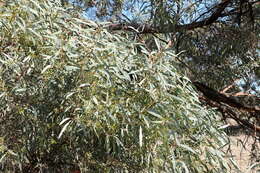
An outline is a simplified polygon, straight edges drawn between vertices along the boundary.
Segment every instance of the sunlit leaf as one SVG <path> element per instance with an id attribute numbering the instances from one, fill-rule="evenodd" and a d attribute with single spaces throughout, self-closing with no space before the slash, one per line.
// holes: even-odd
<path id="1" fill-rule="evenodd" d="M 58 137 L 59 140 L 63 134 L 71 122 L 72 121 L 68 121 L 62 128 L 62 129 L 59 134 Z M 60 122 L 60 124 L 61 124 L 61 123 Z"/>

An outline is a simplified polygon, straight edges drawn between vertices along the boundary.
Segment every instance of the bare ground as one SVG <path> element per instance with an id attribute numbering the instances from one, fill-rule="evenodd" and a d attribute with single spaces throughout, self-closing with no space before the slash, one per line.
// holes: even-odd
<path id="1" fill-rule="evenodd" d="M 260 146 L 259 139 L 255 141 L 254 134 L 248 134 L 243 127 L 240 126 L 231 122 L 232 123 L 228 123 L 231 125 L 228 132 L 230 139 L 230 145 L 224 149 L 227 154 L 233 158 L 233 159 L 237 164 L 238 168 L 240 168 L 241 172 L 236 170 L 235 167 L 231 169 L 230 173 L 260 173 Z"/>

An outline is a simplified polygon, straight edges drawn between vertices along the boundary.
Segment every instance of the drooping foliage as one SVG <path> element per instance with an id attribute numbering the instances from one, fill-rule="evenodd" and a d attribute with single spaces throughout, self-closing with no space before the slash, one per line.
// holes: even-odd
<path id="1" fill-rule="evenodd" d="M 128 32 L 131 39 L 144 44 L 148 51 L 158 50 L 155 42 L 154 37 L 167 44 L 166 49 L 180 55 L 178 56 L 179 66 L 179 70 L 186 74 L 191 81 L 201 83 L 205 88 L 203 96 L 209 96 L 209 92 L 205 95 L 206 91 L 215 91 L 217 95 L 225 94 L 226 100 L 225 104 L 219 100 L 220 105 L 210 104 L 211 101 L 216 102 L 211 96 L 206 98 L 210 100 L 200 100 L 210 106 L 217 107 L 224 119 L 229 118 L 233 119 L 243 126 L 249 126 L 254 135 L 257 128 L 260 133 L 260 122 L 258 116 L 259 111 L 260 81 L 259 71 L 260 67 L 259 37 L 260 25 L 259 1 L 249 0 L 210 0 L 206 1 L 196 0 L 169 0 L 161 1 L 153 0 L 141 1 L 137 0 L 116 2 L 118 1 L 108 0 L 92 1 L 91 6 L 85 2 L 90 2 L 85 0 L 74 0 L 75 5 L 81 4 L 80 8 L 84 9 L 85 17 L 103 21 L 110 21 L 108 29 L 115 32 Z M 240 109 L 227 111 L 230 108 L 225 108 L 223 112 L 223 106 L 230 105 L 234 98 L 243 107 L 251 107 L 246 112 Z M 106 13 L 99 13 L 102 11 L 106 11 Z"/>
<path id="2" fill-rule="evenodd" d="M 258 1 L 250 0 L 239 0 L 235 1 L 229 0 L 210 0 L 206 1 L 196 0 L 169 0 L 163 1 L 151 0 L 141 1 L 137 0 L 127 1 L 102 0 L 97 1 L 81 0 L 75 0 L 75 5 L 80 4 L 86 12 L 86 16 L 98 20 L 112 21 L 118 27 L 113 27 L 113 30 L 127 30 L 132 32 L 139 41 L 149 39 L 151 34 L 156 35 L 167 42 L 172 42 L 172 50 L 177 53 L 184 51 L 182 59 L 193 71 L 188 77 L 195 79 L 200 77 L 200 81 L 206 83 L 214 88 L 219 89 L 231 84 L 235 80 L 242 79 L 248 83 L 248 86 L 255 94 L 260 92 L 252 86 L 259 80 L 259 36 L 260 6 Z"/>
<path id="3" fill-rule="evenodd" d="M 39 172 L 43 171 L 54 172 L 69 172 L 79 170 L 83 172 L 122 172 L 126 171 L 135 172 L 226 172 L 228 167 L 219 149 L 225 144 L 225 138 L 218 126 L 218 119 L 215 112 L 200 105 L 196 93 L 187 77 L 177 67 L 176 55 L 162 48 L 167 46 L 155 39 L 157 50 L 149 51 L 143 45 L 133 41 L 125 34 L 110 33 L 102 26 L 106 24 L 97 23 L 81 18 L 79 14 L 68 8 L 62 7 L 58 1 L 34 0 L 15 0 L 0 8 L 0 140 L 0 170 L 7 172 Z"/>
<path id="4" fill-rule="evenodd" d="M 205 1 L 197 0 L 147 0 L 143 1 L 137 0 L 125 1 L 103 0 L 92 1 L 84 0 L 75 0 L 73 4 L 84 10 L 85 17 L 100 21 L 108 21 L 112 23 L 107 27 L 111 31 L 128 33 L 131 39 L 144 44 L 148 51 L 158 50 L 154 37 L 167 44 L 166 49 L 180 55 L 177 58 L 179 63 L 178 67 L 178 71 L 185 73 L 201 93 L 200 101 L 211 107 L 215 107 L 221 114 L 224 119 L 232 119 L 243 128 L 244 133 L 247 129 L 256 141 L 253 145 L 252 156 L 253 160 L 258 160 L 256 143 L 259 143 L 259 138 L 255 137 L 260 135 L 260 120 L 258 115 L 260 111 L 260 78 L 259 74 L 260 64 L 259 40 L 260 4 L 258 0 L 209 0 Z M 234 103 L 241 106 L 229 106 Z"/>

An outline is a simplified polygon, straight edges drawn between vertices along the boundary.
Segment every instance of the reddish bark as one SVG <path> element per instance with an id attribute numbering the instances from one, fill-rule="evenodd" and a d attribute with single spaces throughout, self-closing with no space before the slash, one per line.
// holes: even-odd
<path id="1" fill-rule="evenodd" d="M 217 91 L 199 82 L 192 82 L 197 89 L 201 92 L 202 92 L 204 97 L 200 97 L 201 100 L 207 104 L 212 107 L 216 107 L 222 114 L 224 118 L 230 118 L 234 119 L 237 123 L 243 126 L 259 133 L 260 133 L 260 126 L 257 125 L 250 122 L 249 119 L 250 117 L 254 117 L 259 120 L 260 112 L 260 108 L 256 106 L 254 107 L 250 107 L 246 106 L 232 98 L 228 97 L 220 92 Z M 242 117 L 244 118 L 239 117 L 239 116 L 234 109 L 241 112 L 242 111 L 247 115 L 249 116 L 247 117 Z"/>

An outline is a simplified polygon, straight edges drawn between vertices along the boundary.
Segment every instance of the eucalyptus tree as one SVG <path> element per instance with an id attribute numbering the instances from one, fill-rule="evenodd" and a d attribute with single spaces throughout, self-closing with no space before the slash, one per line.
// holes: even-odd
<path id="1" fill-rule="evenodd" d="M 132 39 L 145 45 L 148 51 L 152 52 L 158 48 L 154 38 L 168 45 L 161 49 L 165 49 L 179 55 L 177 57 L 179 64 L 178 69 L 187 75 L 188 77 L 202 94 L 199 100 L 211 107 L 215 107 L 221 114 L 224 120 L 230 117 L 243 127 L 245 131 L 250 131 L 253 136 L 259 136 L 260 130 L 260 121 L 259 117 L 260 111 L 260 72 L 259 30 L 260 4 L 258 0 L 209 0 L 205 1 L 197 0 L 166 0 L 162 1 L 154 0 L 99 0 L 99 1 L 76 0 L 71 2 L 76 6 L 80 3 L 80 7 L 84 12 L 86 17 L 100 21 L 107 21 L 111 23 L 107 26 L 112 32 L 128 33 Z M 259 138 L 255 138 L 255 142 L 259 144 Z M 256 148 L 253 153 L 257 152 Z"/>
<path id="2" fill-rule="evenodd" d="M 229 172 L 229 165 L 221 149 L 227 142 L 222 127 L 215 110 L 203 106 L 198 99 L 198 95 L 189 79 L 179 66 L 179 57 L 171 49 L 171 45 L 160 41 L 160 36 L 154 39 L 155 46 L 151 44 L 152 50 L 145 43 L 141 43 L 132 39 L 135 35 L 122 32 L 112 32 L 106 23 L 98 23 L 82 18 L 80 13 L 67 6 L 61 6 L 61 1 L 31 0 L 12 0 L 0 7 L 0 140 L 0 169 L 4 172 L 152 172 L 196 172 L 215 173 Z"/>
<path id="3" fill-rule="evenodd" d="M 188 77 L 202 94 L 201 101 L 220 110 L 225 120 L 228 117 L 234 119 L 240 124 L 254 131 L 260 132 L 260 121 L 258 116 L 260 111 L 260 87 L 259 82 L 260 78 L 259 73 L 260 66 L 259 49 L 259 27 L 260 3 L 256 0 L 210 0 L 206 1 L 196 0 L 165 0 L 161 1 L 155 0 L 101 0 L 97 1 L 91 0 L 77 0 L 69 2 L 82 9 L 86 17 L 99 21 L 110 22 L 107 27 L 111 32 L 128 33 L 131 39 L 144 45 L 148 51 L 158 50 L 158 42 L 154 38 L 167 45 L 159 49 L 172 52 L 178 55 L 176 58 L 179 62 L 178 69 L 187 75 Z M 210 104 L 213 100 L 214 104 Z M 224 105 L 225 109 L 221 109 Z"/>

